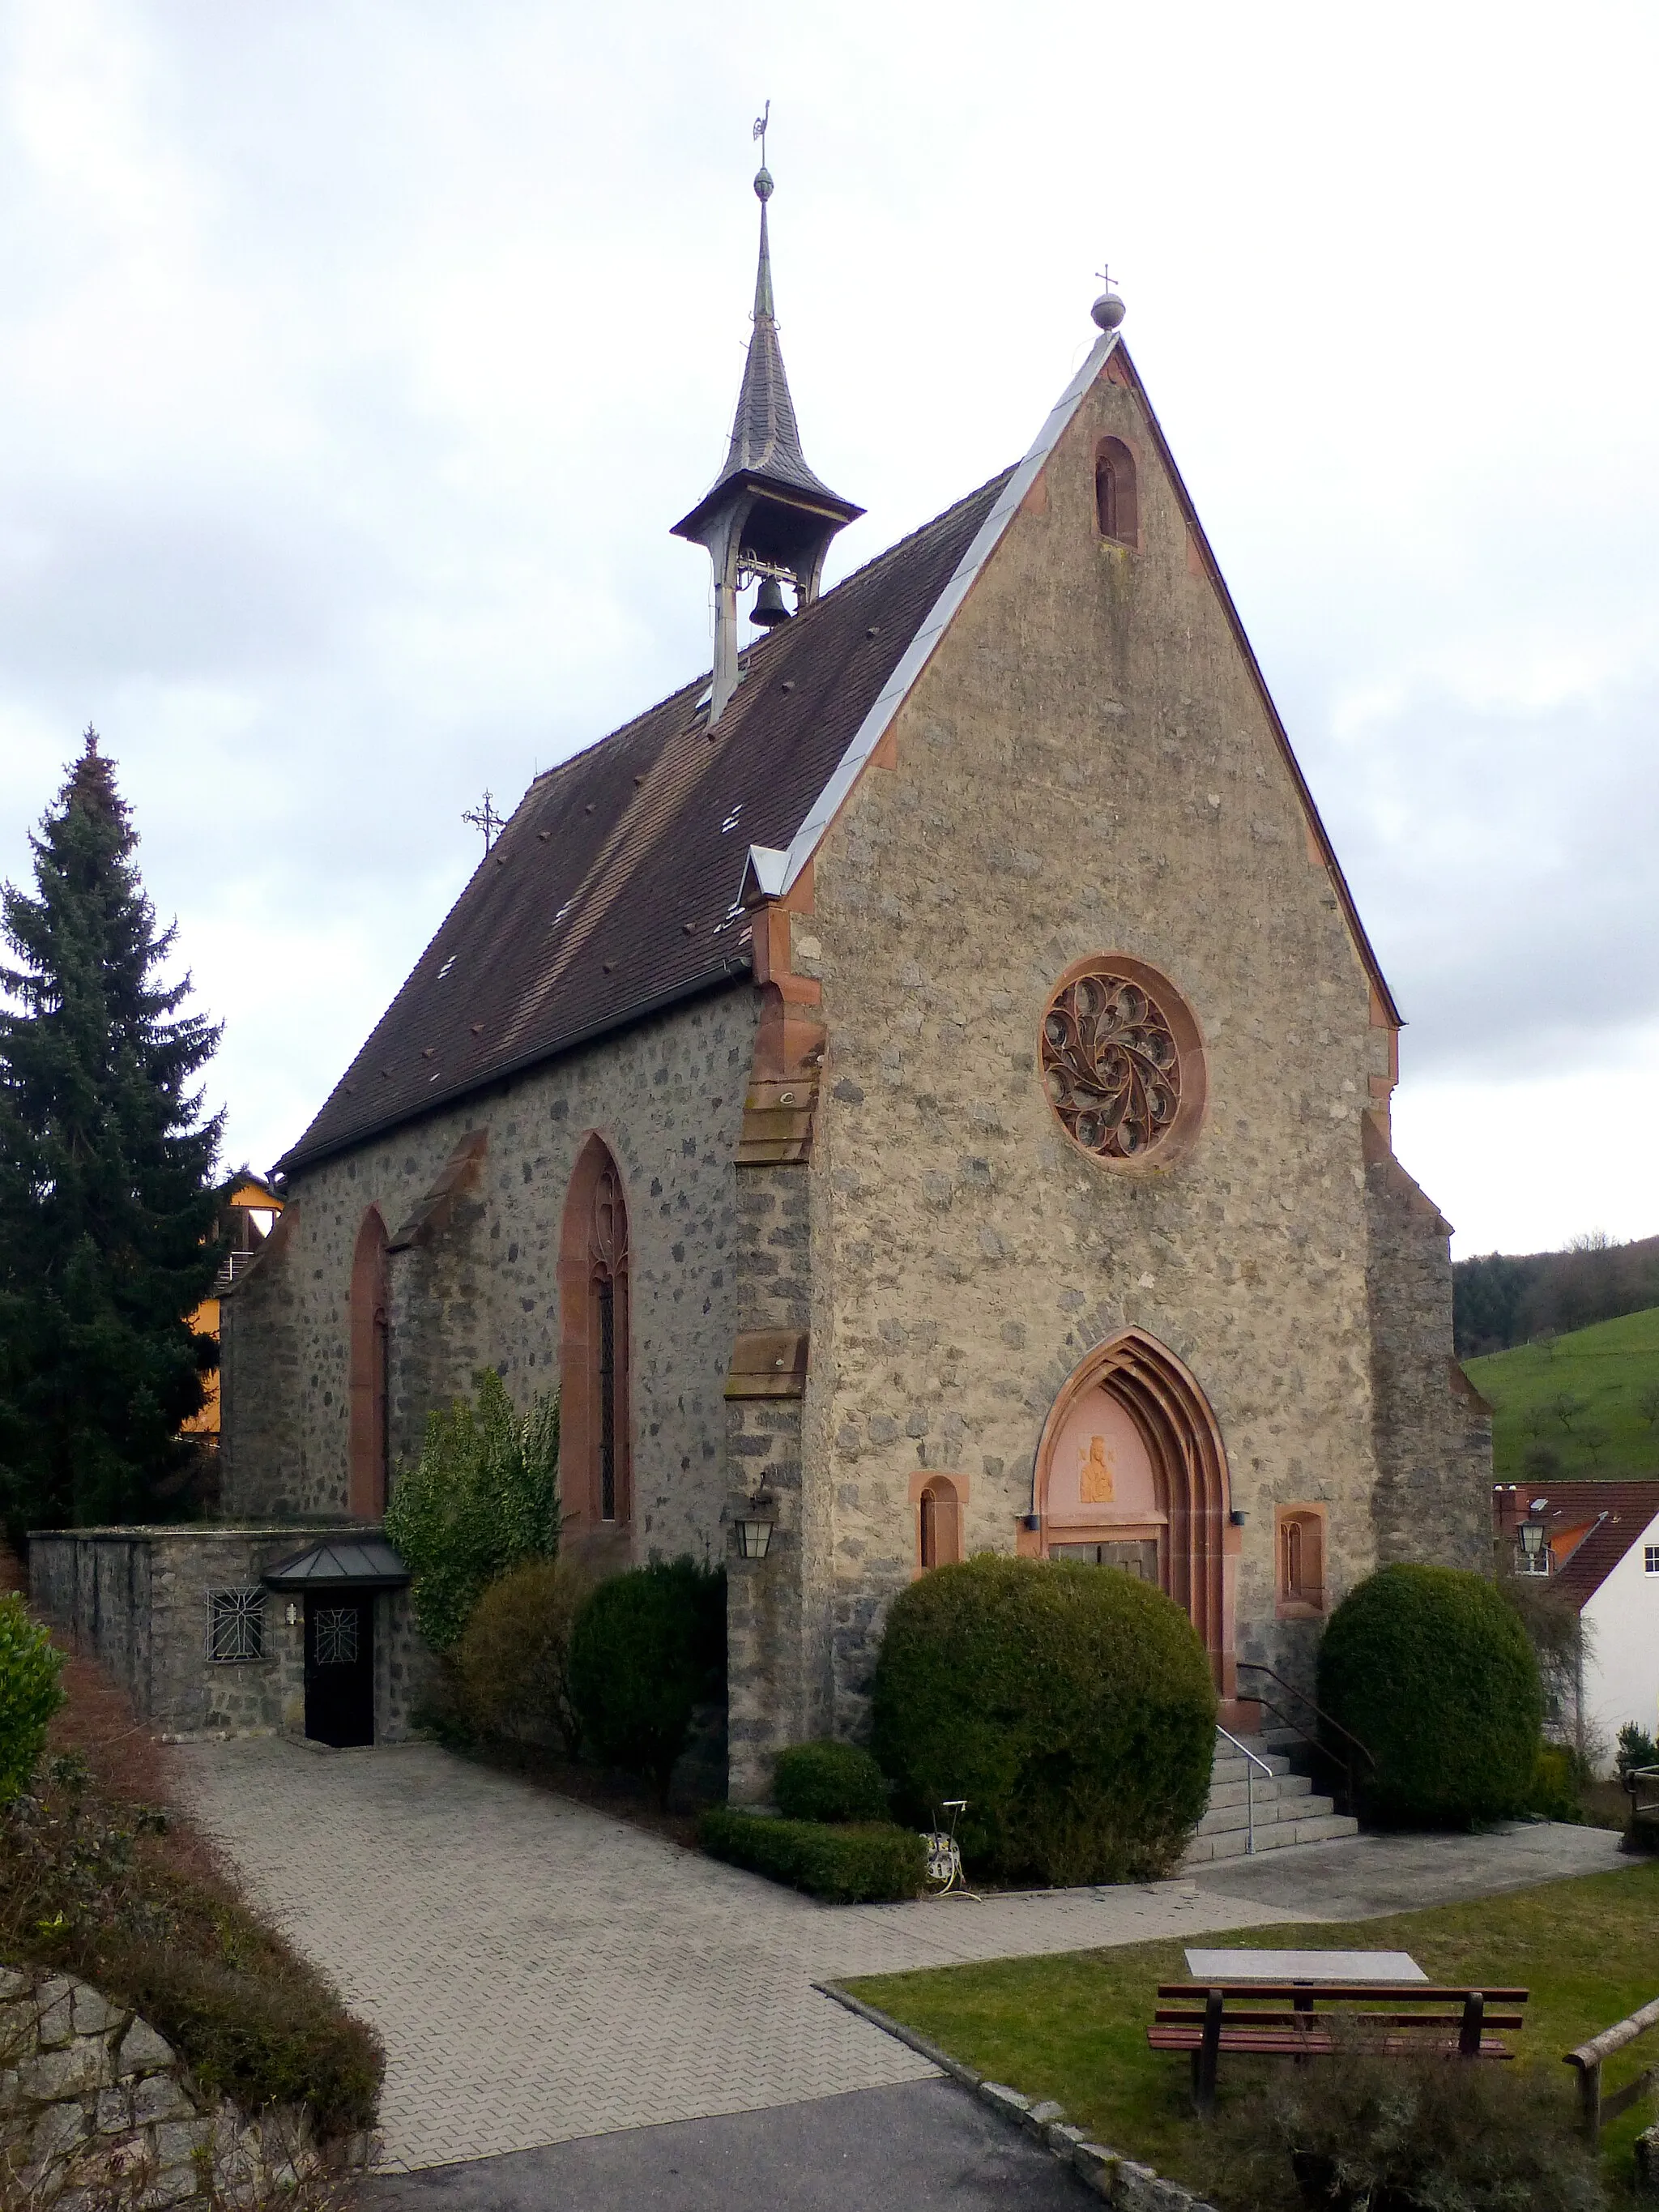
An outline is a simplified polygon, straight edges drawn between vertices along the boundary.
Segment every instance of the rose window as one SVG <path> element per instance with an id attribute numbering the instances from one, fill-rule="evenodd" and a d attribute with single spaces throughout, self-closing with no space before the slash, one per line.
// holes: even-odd
<path id="1" fill-rule="evenodd" d="M 1134 1159 L 1149 1153 L 1174 1126 L 1182 1101 L 1182 1059 L 1169 1017 L 1144 985 L 1104 969 L 1084 974 L 1062 986 L 1052 1000 L 1042 1025 L 1041 1063 L 1048 1096 L 1066 1131 L 1084 1149 L 1103 1159 Z"/>

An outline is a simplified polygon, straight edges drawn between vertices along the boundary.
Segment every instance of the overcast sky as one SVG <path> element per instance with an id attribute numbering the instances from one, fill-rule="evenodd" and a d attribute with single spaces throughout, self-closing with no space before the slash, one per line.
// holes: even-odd
<path id="1" fill-rule="evenodd" d="M 750 122 L 770 96 L 774 249 L 783 341 L 809 460 L 869 514 L 838 542 L 844 572 L 1019 455 L 1084 355 L 1103 255 L 1127 300 L 1127 331 L 1407 1017 L 1395 1143 L 1474 1251 L 1659 1231 L 1659 532 L 1654 249 L 1659 16 L 1641 4 L 1332 6 L 882 0 L 719 9 L 636 0 L 625 11 L 555 0 L 12 0 L 0 12 L 0 872 L 14 878 L 85 723 L 97 724 L 136 812 L 147 883 L 226 1038 L 212 1074 L 231 1160 L 268 1165 L 302 1130 L 445 913 L 482 849 L 459 817 L 488 786 L 510 806 L 531 776 L 708 665 L 705 557 L 666 535 L 720 461 L 748 333 L 755 225 Z"/>

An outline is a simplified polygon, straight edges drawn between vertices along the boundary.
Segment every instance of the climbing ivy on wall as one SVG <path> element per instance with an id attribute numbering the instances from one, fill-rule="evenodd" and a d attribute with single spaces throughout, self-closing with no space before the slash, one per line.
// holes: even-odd
<path id="1" fill-rule="evenodd" d="M 415 1466 L 398 1475 L 384 1519 L 386 1534 L 410 1571 L 414 1606 L 422 1634 L 434 1649 L 445 1651 L 457 1643 L 483 1590 L 513 1567 L 557 1552 L 560 1520 L 558 1500 L 559 1407 L 556 1393 L 538 1395 L 520 1419 L 497 1370 L 487 1367 L 474 1376 L 475 1404 L 459 1399 L 429 1415 L 421 1455 Z"/>

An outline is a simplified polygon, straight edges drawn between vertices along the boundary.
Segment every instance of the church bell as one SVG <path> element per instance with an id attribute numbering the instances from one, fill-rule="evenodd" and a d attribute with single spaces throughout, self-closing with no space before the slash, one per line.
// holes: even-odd
<path id="1" fill-rule="evenodd" d="M 791 611 L 785 604 L 780 582 L 775 577 L 767 576 L 763 579 L 750 619 L 757 627 L 768 629 L 792 619 Z"/>

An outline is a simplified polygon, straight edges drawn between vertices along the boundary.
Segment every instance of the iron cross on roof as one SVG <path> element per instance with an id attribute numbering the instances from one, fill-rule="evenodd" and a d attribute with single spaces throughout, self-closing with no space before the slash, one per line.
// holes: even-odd
<path id="1" fill-rule="evenodd" d="M 492 793 L 487 787 L 480 805 L 462 813 L 463 822 L 483 832 L 487 854 L 495 837 L 506 824 L 507 817 L 501 817 L 494 808 Z"/>

